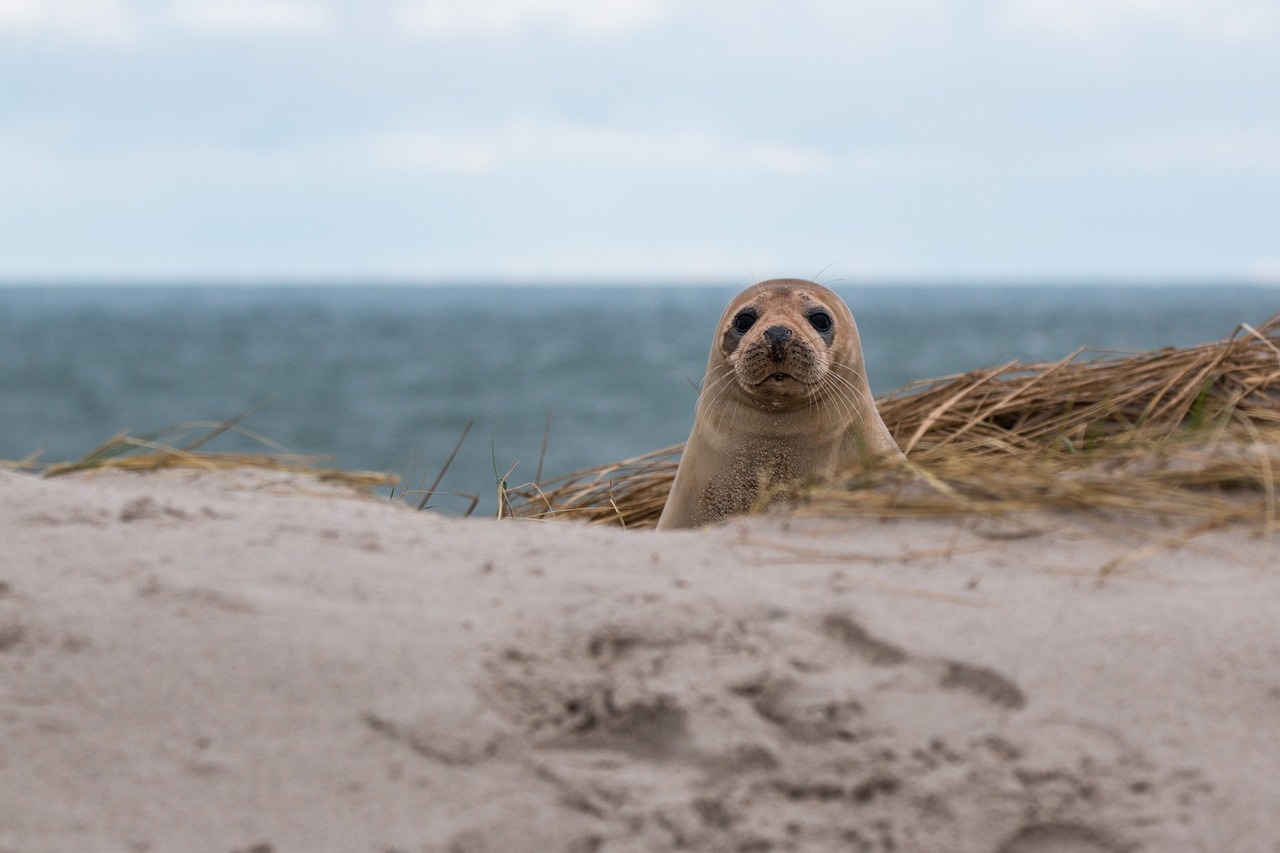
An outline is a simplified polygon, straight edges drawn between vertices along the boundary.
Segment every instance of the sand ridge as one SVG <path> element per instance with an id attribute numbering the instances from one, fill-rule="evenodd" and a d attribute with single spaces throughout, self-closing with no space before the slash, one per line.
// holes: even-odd
<path id="1" fill-rule="evenodd" d="M 943 850 L 1021 853 L 1152 850 L 1280 851 L 1280 575 L 1274 542 L 1241 530 L 1216 531 L 1184 543 L 1179 528 L 1150 521 L 1136 530 L 1092 516 L 1034 517 L 1015 530 L 975 522 L 757 519 L 685 534 L 630 533 L 569 524 L 445 519 L 297 477 L 274 474 L 115 473 L 51 480 L 0 471 L 0 831 L 0 850 L 384 851 Z"/>

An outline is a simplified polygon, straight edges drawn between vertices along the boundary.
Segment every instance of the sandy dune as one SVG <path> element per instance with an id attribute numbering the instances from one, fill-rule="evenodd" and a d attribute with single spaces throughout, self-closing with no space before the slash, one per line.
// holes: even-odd
<path id="1" fill-rule="evenodd" d="M 627 533 L 558 523 L 465 521 L 418 513 L 299 478 L 273 475 L 116 474 L 52 480 L 0 471 L 0 851 L 402 851 L 988 851 L 1002 853 L 1137 851 L 1280 851 L 1280 544 L 1242 530 L 1214 530 L 1187 542 L 1180 523 L 1061 516 L 994 522 L 758 519 L 686 534 Z"/>

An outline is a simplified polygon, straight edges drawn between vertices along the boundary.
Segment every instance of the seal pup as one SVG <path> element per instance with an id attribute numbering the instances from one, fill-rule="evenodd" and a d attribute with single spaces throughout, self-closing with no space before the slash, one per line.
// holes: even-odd
<path id="1" fill-rule="evenodd" d="M 901 460 L 903 456 L 880 416 L 868 386 L 859 336 L 850 310 L 834 292 L 809 280 L 773 279 L 749 287 L 731 301 L 720 318 L 697 404 L 695 421 L 657 527 L 663 529 L 694 527 L 723 520 L 776 501 L 789 486 L 879 460 Z"/>

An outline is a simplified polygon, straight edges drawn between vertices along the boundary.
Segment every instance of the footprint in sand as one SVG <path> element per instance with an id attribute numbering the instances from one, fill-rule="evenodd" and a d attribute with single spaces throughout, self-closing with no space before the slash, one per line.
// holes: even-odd
<path id="1" fill-rule="evenodd" d="M 1187 789 L 1137 751 L 1091 732 L 1087 721 L 1045 721 L 1034 714 L 1034 700 L 1015 680 L 981 663 L 917 652 L 875 634 L 850 612 L 791 613 L 776 607 L 745 612 L 679 611 L 664 602 L 631 602 L 624 623 L 604 605 L 575 612 L 550 629 L 538 624 L 519 630 L 490 656 L 480 694 L 519 740 L 540 784 L 550 783 L 556 806 L 587 822 L 598 837 L 623 849 L 971 849 L 1002 853 L 1129 853 L 1143 844 L 1182 840 L 1178 822 L 1163 811 Z"/>
<path id="2" fill-rule="evenodd" d="M 1089 827 L 1077 824 L 1039 824 L 1023 828 L 997 849 L 996 853 L 1118 853 L 1125 848 L 1110 842 L 1103 836 Z"/>

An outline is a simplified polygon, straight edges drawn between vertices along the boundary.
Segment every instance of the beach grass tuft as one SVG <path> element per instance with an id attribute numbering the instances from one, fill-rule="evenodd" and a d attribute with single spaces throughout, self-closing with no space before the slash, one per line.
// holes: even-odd
<path id="1" fill-rule="evenodd" d="M 125 432 L 119 433 L 78 459 L 70 462 L 40 465 L 36 459 L 26 460 L 22 467 L 33 469 L 48 477 L 111 469 L 139 472 L 178 468 L 218 471 L 247 468 L 307 474 L 322 481 L 367 490 L 394 485 L 399 481 L 395 475 L 378 472 L 346 470 L 325 466 L 326 457 L 302 456 L 293 454 L 261 435 L 245 429 L 239 423 L 254 410 L 249 410 L 225 422 L 186 422 L 135 436 Z M 212 452 L 202 448 L 216 437 L 230 432 L 246 436 L 271 449 L 269 453 L 244 453 Z"/>

